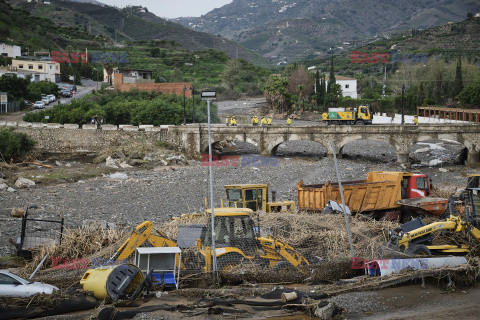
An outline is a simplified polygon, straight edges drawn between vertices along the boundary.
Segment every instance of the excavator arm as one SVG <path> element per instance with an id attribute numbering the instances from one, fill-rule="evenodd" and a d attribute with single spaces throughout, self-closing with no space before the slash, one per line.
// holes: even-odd
<path id="1" fill-rule="evenodd" d="M 117 251 L 113 257 L 111 258 L 109 262 L 116 261 L 121 261 L 126 259 L 135 252 L 136 248 L 140 247 L 147 242 L 150 245 L 154 247 L 176 247 L 177 245 L 176 241 L 170 238 L 163 233 L 157 230 L 158 235 L 152 234 L 153 228 L 153 223 L 150 221 L 145 221 L 140 224 L 133 230 L 131 235 L 122 245 Z"/>

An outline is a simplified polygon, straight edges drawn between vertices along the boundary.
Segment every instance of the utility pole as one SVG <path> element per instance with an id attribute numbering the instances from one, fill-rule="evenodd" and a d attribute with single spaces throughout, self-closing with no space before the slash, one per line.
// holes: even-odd
<path id="1" fill-rule="evenodd" d="M 386 82 L 387 73 L 386 72 L 386 64 L 385 67 L 384 78 L 383 85 L 382 94 L 382 98 L 385 98 L 385 94 Z"/>
<path id="2" fill-rule="evenodd" d="M 185 84 L 184 89 L 184 97 L 183 101 L 184 117 L 183 125 L 186 125 L 186 106 L 185 95 L 187 88 Z"/>
<path id="3" fill-rule="evenodd" d="M 402 95 L 401 102 L 402 104 L 401 109 L 402 113 L 401 124 L 404 125 L 404 96 L 405 88 L 405 84 L 403 84 L 402 87 Z"/>
<path id="4" fill-rule="evenodd" d="M 194 89 L 195 90 L 193 85 L 191 86 L 192 96 L 192 123 L 195 123 L 195 93 Z"/>

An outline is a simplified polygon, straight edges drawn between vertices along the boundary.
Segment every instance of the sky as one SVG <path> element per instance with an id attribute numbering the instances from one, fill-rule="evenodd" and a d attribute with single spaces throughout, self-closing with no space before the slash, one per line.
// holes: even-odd
<path id="1" fill-rule="evenodd" d="M 143 7 L 147 7 L 149 11 L 160 17 L 165 18 L 190 17 L 198 17 L 216 8 L 222 7 L 224 5 L 232 2 L 232 0 L 158 0 L 96 0 L 111 6 L 124 7 L 128 5 L 138 5 Z"/>

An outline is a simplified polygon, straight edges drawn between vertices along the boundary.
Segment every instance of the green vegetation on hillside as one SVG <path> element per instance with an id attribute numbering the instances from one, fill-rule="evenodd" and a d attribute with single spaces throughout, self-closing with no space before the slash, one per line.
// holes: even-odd
<path id="1" fill-rule="evenodd" d="M 193 99 L 175 95 L 135 91 L 120 93 L 102 93 L 92 94 L 78 100 L 74 100 L 68 105 L 55 105 L 52 109 L 48 109 L 40 112 L 33 112 L 27 113 L 24 117 L 24 121 L 31 122 L 45 122 L 45 116 L 49 116 L 49 122 L 60 123 L 67 123 L 86 124 L 91 123 L 91 117 L 97 117 L 98 121 L 102 116 L 105 124 L 112 124 L 117 125 L 121 124 L 144 125 L 178 125 L 183 123 L 184 119 L 184 100 L 185 102 L 185 112 L 187 123 L 191 123 L 193 108 Z M 195 106 L 195 122 L 207 122 L 207 109 L 206 102 L 196 97 L 194 102 Z M 216 106 L 211 106 L 212 122 L 219 122 Z"/>
<path id="2" fill-rule="evenodd" d="M 22 49 L 28 48 L 32 52 L 34 51 L 64 48 L 68 46 L 81 47 L 83 48 L 88 47 L 94 48 L 99 47 L 105 42 L 104 36 L 93 36 L 83 31 L 78 27 L 61 27 L 53 23 L 49 19 L 31 15 L 28 11 L 21 9 L 15 9 L 3 0 L 0 0 L 0 42 L 22 46 Z"/>

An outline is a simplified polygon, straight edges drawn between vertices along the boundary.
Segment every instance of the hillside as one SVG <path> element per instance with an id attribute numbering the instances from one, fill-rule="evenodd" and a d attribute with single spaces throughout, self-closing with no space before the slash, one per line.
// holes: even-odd
<path id="1" fill-rule="evenodd" d="M 0 0 L 0 42 L 18 45 L 31 51 L 37 51 L 59 49 L 65 48 L 68 46 L 83 48 L 87 47 L 92 48 L 97 48 L 103 46 L 107 39 L 101 35 L 97 36 L 93 36 L 74 26 L 66 26 L 64 27 L 53 24 L 49 19 L 34 16 L 22 9 L 15 9 L 3 0 Z"/>
<path id="2" fill-rule="evenodd" d="M 265 66 L 266 62 L 262 57 L 230 40 L 202 32 L 195 31 L 178 24 L 160 18 L 149 12 L 138 12 L 133 14 L 127 10 L 122 10 L 104 5 L 98 5 L 90 3 L 73 1 L 51 0 L 51 5 L 33 3 L 17 0 L 10 0 L 11 3 L 28 11 L 33 15 L 49 18 L 57 24 L 63 26 L 79 26 L 92 34 L 103 35 L 116 43 L 122 43 L 126 41 L 151 40 L 173 40 L 191 51 L 212 49 L 224 51 L 232 58 L 242 58 Z"/>
<path id="3" fill-rule="evenodd" d="M 239 42 L 249 48 L 276 62 L 297 60 L 301 58 L 320 56 L 330 48 L 337 52 L 352 45 L 375 37 L 412 29 L 423 29 L 465 19 L 468 12 L 480 12 L 480 2 L 470 0 L 418 0 L 413 2 L 405 0 L 385 0 L 380 5 L 377 1 L 367 0 L 339 0 L 335 1 L 323 0 L 234 0 L 233 2 L 197 18 L 181 18 L 174 20 L 193 29 L 220 35 Z"/>

